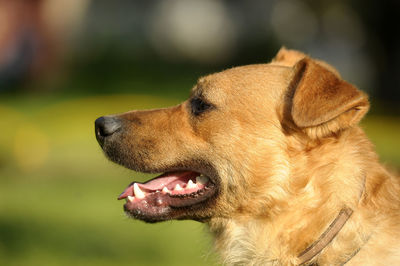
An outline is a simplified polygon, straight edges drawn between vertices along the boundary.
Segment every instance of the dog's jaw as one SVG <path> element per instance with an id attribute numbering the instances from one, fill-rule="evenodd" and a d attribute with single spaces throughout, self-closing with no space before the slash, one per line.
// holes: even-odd
<path id="1" fill-rule="evenodd" d="M 209 200 L 215 196 L 217 191 L 216 185 L 206 176 L 196 172 L 190 171 L 178 171 L 166 173 L 144 183 L 139 183 L 135 182 L 131 183 L 119 197 L 118 199 L 126 199 L 126 203 L 124 209 L 128 216 L 148 222 L 155 222 L 173 219 L 178 219 L 205 206 Z"/>

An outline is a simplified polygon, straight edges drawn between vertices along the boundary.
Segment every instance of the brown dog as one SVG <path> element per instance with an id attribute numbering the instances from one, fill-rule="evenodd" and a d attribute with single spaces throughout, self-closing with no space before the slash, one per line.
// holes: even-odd
<path id="1" fill-rule="evenodd" d="M 216 239 L 216 246 L 226 264 L 243 265 L 344 265 L 400 265 L 400 192 L 399 179 L 388 173 L 380 164 L 371 144 L 357 124 L 369 109 L 368 96 L 343 80 L 334 68 L 324 62 L 312 59 L 299 52 L 282 48 L 271 63 L 238 67 L 200 78 L 188 100 L 177 106 L 165 109 L 129 112 L 119 115 L 103 117 L 96 120 L 96 136 L 106 155 L 113 161 L 133 170 L 149 173 L 165 173 L 145 183 L 133 183 L 121 194 L 120 199 L 126 199 L 125 212 L 132 217 L 148 222 L 155 222 L 173 219 L 191 219 L 207 223 Z"/>

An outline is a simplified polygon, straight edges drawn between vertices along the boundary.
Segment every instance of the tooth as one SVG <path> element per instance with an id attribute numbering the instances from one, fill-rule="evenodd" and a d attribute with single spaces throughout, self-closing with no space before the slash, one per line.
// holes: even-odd
<path id="1" fill-rule="evenodd" d="M 143 199 L 145 197 L 145 193 L 141 190 L 137 184 L 138 183 L 134 183 L 134 192 L 135 196 L 139 199 Z"/>
<path id="2" fill-rule="evenodd" d="M 177 183 L 174 189 L 174 190 L 179 191 L 183 190 L 183 188 L 178 184 Z"/>
<path id="3" fill-rule="evenodd" d="M 186 188 L 189 189 L 197 188 L 197 184 L 193 183 L 193 181 L 191 180 L 189 180 L 187 185 Z"/>
<path id="4" fill-rule="evenodd" d="M 165 187 L 162 189 L 162 193 L 166 194 L 170 192 L 167 187 Z"/>
<path id="5" fill-rule="evenodd" d="M 203 175 L 199 175 L 201 176 L 197 176 L 196 179 L 196 183 L 198 183 L 204 185 L 207 183 L 208 183 L 209 179 L 209 178 Z"/>
<path id="6" fill-rule="evenodd" d="M 134 201 L 135 197 L 131 196 L 128 196 L 128 201 L 130 202 Z"/>

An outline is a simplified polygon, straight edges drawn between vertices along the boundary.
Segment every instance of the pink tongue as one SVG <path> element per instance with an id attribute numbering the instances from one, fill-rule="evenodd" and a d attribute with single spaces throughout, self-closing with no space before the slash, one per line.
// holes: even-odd
<path id="1" fill-rule="evenodd" d="M 152 191 L 161 190 L 166 186 L 171 183 L 177 180 L 184 180 L 186 183 L 189 179 L 193 179 L 200 174 L 190 171 L 182 171 L 180 172 L 175 172 L 165 173 L 143 184 L 139 183 L 137 183 L 140 188 L 143 189 L 151 190 Z M 130 185 L 130 186 L 126 188 L 122 194 L 117 198 L 119 199 L 123 199 L 127 197 L 128 196 L 132 196 L 133 194 L 133 184 L 137 182 L 135 182 Z"/>
<path id="2" fill-rule="evenodd" d="M 199 173 L 188 171 L 184 171 L 186 172 L 175 172 L 165 173 L 143 184 L 138 183 L 139 187 L 150 190 L 160 190 L 165 186 L 176 180 L 183 180 L 187 181 L 191 178 L 195 178 L 198 174 Z"/>

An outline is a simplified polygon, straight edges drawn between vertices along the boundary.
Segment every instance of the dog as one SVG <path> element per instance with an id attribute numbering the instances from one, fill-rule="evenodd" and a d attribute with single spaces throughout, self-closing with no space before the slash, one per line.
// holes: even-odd
<path id="1" fill-rule="evenodd" d="M 132 182 L 118 198 L 127 200 L 123 208 L 130 217 L 151 223 L 175 219 L 190 219 L 206 223 L 215 238 L 215 247 L 226 265 L 400 265 L 400 186 L 398 177 L 388 172 L 379 162 L 373 146 L 358 124 L 370 107 L 367 95 L 343 79 L 335 68 L 323 61 L 314 59 L 298 51 L 281 48 L 271 63 L 236 67 L 200 78 L 191 91 L 189 100 L 170 108 L 128 112 L 123 114 L 100 117 L 95 122 L 96 137 L 107 157 L 112 161 L 135 171 L 162 174 L 144 183 Z"/>

